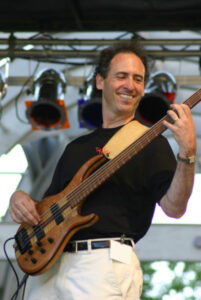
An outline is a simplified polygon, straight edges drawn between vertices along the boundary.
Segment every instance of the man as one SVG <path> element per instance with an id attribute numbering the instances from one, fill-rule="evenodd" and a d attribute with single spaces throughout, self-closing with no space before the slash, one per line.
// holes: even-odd
<path id="1" fill-rule="evenodd" d="M 179 158 L 177 163 L 166 139 L 162 136 L 158 137 L 87 198 L 82 208 L 82 214 L 96 213 L 99 217 L 99 221 L 92 226 L 78 231 L 72 238 L 58 261 L 45 273 L 37 277 L 31 278 L 27 294 L 28 300 L 51 299 L 81 300 L 90 299 L 116 299 L 136 300 L 140 298 L 142 283 L 142 275 L 138 259 L 135 254 L 134 243 L 144 236 L 150 226 L 156 203 L 158 203 L 168 216 L 178 218 L 184 214 L 192 189 L 194 177 L 194 163 L 189 163 L 189 157 L 195 157 L 196 143 L 195 131 L 190 109 L 185 105 L 173 104 L 168 113 L 174 123 L 164 121 L 164 125 L 172 131 L 179 145 Z M 56 194 L 62 190 L 71 180 L 73 176 L 87 160 L 97 154 L 96 148 L 102 149 L 108 140 L 124 125 L 134 119 L 137 107 L 144 93 L 145 82 L 148 74 L 146 57 L 138 42 L 131 42 L 106 49 L 101 52 L 95 75 L 97 89 L 102 91 L 102 101 L 103 125 L 92 133 L 77 139 L 67 146 L 58 164 L 51 184 L 45 196 Z M 24 222 L 33 225 L 37 225 L 40 219 L 35 206 L 35 202 L 23 191 L 17 191 L 12 196 L 10 202 L 10 212 L 13 220 L 19 223 Z"/>

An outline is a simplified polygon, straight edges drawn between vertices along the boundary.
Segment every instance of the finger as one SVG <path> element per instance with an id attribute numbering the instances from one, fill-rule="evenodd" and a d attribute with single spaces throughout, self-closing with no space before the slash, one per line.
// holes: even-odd
<path id="1" fill-rule="evenodd" d="M 183 119 L 187 117 L 191 114 L 190 110 L 188 106 L 184 104 L 171 104 L 171 106 L 170 106 L 174 113 L 175 112 L 177 114 L 178 118 Z"/>
<path id="2" fill-rule="evenodd" d="M 176 112 L 172 110 L 168 110 L 167 113 L 171 119 L 175 124 L 176 120 L 177 122 L 179 118 L 177 112 Z"/>
<path id="3" fill-rule="evenodd" d="M 26 206 L 24 206 L 23 204 L 20 206 L 16 206 L 14 210 L 13 211 L 14 217 L 15 215 L 15 221 L 16 219 L 18 223 L 26 223 L 32 225 L 37 225 L 39 221 L 38 218 L 35 217 L 34 214 L 27 209 L 28 205 Z"/>
<path id="4" fill-rule="evenodd" d="M 17 223 L 21 223 L 21 222 L 16 215 L 12 210 L 13 209 L 9 209 L 9 212 L 13 220 Z"/>
<path id="5" fill-rule="evenodd" d="M 173 124 L 165 120 L 164 119 L 163 124 L 164 126 L 169 129 L 170 129 L 173 133 L 175 129 L 175 125 L 173 122 Z"/>
<path id="6" fill-rule="evenodd" d="M 27 209 L 28 213 L 32 215 L 36 220 L 40 221 L 40 216 L 37 211 L 36 206 L 36 204 L 32 199 L 27 206 L 23 204 L 24 208 Z"/>
<path id="7" fill-rule="evenodd" d="M 40 220 L 40 217 L 36 210 L 35 206 L 27 206 L 27 207 L 23 205 L 20 210 L 21 216 L 23 219 L 24 220 L 25 220 L 34 225 L 37 225 Z"/>
<path id="8" fill-rule="evenodd" d="M 15 222 L 20 224 L 22 223 L 26 223 L 32 225 L 32 224 L 28 219 L 23 217 L 21 213 L 20 214 L 16 211 L 13 211 L 11 208 L 10 213 L 10 214 L 12 218 Z"/>
<path id="9" fill-rule="evenodd" d="M 191 116 L 191 111 L 189 106 L 185 104 L 181 104 L 181 106 L 187 117 Z"/>

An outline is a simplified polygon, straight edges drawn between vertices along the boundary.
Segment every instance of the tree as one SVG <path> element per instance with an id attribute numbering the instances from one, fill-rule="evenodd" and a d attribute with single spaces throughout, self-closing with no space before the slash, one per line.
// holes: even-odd
<path id="1" fill-rule="evenodd" d="M 143 292 L 140 300 L 201 300 L 201 263 L 187 262 L 174 262 L 162 261 L 160 262 L 142 262 L 142 266 L 144 277 L 144 281 Z"/>

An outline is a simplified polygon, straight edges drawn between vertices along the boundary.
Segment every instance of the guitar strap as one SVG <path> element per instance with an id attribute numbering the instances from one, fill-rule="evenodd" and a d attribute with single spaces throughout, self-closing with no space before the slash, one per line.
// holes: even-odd
<path id="1" fill-rule="evenodd" d="M 115 133 L 112 137 L 106 144 L 103 148 L 102 151 L 105 156 L 109 159 L 113 159 L 115 157 L 126 148 L 141 136 L 150 128 L 142 124 L 136 120 L 133 120 L 125 125 Z"/>

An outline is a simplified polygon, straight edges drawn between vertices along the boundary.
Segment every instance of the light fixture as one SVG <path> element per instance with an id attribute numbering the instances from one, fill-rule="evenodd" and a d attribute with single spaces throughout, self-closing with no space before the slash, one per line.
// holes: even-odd
<path id="1" fill-rule="evenodd" d="M 66 81 L 63 73 L 56 71 L 53 69 L 47 69 L 40 72 L 34 81 L 33 89 L 35 101 L 26 101 L 25 103 L 27 108 L 26 113 L 28 119 L 32 126 L 33 131 L 34 130 L 40 129 L 45 130 L 64 129 L 70 127 L 67 115 L 67 112 L 64 101 L 64 96 L 66 85 Z"/>
<path id="2" fill-rule="evenodd" d="M 97 90 L 95 86 L 95 83 L 93 77 L 93 73 L 85 82 L 84 89 L 82 90 L 83 98 L 79 99 L 78 102 L 78 118 L 80 126 L 82 129 L 84 127 L 90 129 L 94 129 L 102 126 L 102 91 Z"/>
<path id="3" fill-rule="evenodd" d="M 152 125 L 161 119 L 166 113 L 170 106 L 170 104 L 174 102 L 177 87 L 176 85 L 176 81 L 172 74 L 168 72 L 163 71 L 159 71 L 151 74 L 150 78 L 147 83 L 145 90 L 145 94 L 142 98 L 136 112 L 136 119 L 137 119 L 146 125 Z"/>

